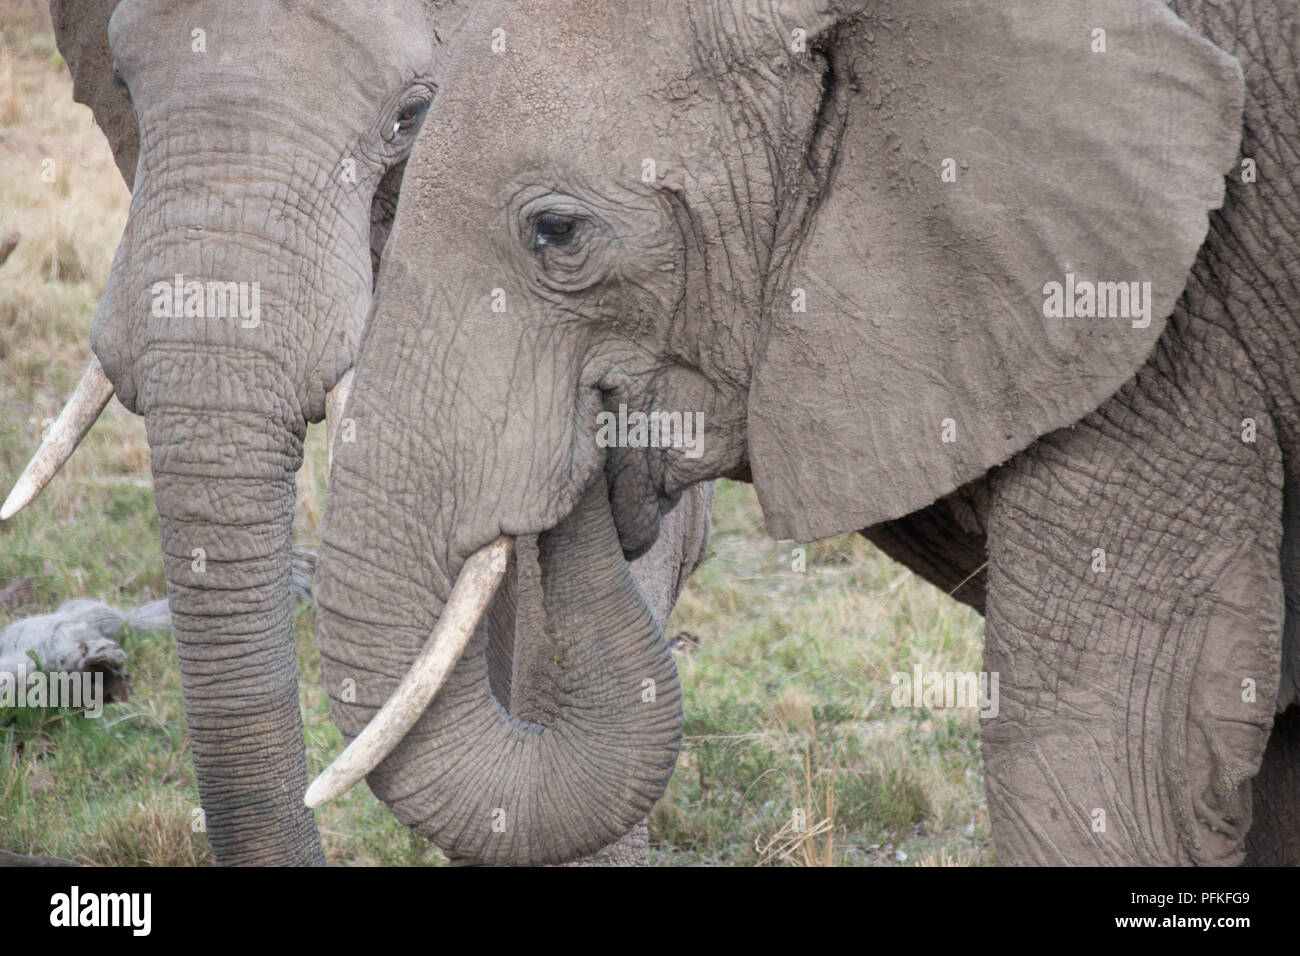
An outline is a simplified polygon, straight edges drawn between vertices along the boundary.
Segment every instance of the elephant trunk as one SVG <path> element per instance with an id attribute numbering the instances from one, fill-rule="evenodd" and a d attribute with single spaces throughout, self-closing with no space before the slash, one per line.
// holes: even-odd
<path id="1" fill-rule="evenodd" d="M 92 343 L 123 404 L 145 420 L 185 705 L 209 839 L 220 864 L 324 863 L 313 816 L 302 804 L 306 779 L 294 636 L 290 570 L 296 473 L 302 462 L 307 423 L 324 416 L 327 394 L 351 362 L 347 328 L 369 305 L 370 280 L 362 213 L 340 206 L 327 236 L 309 222 L 334 200 L 305 188 L 314 178 L 277 173 L 303 195 L 300 201 L 240 185 L 269 180 L 264 158 L 232 161 L 190 182 L 183 142 L 137 183 L 130 221 L 92 333 Z M 288 146 L 268 134 L 254 156 L 296 155 Z"/>
<path id="2" fill-rule="evenodd" d="M 675 668 L 661 632 L 633 582 L 616 531 L 603 478 L 598 478 L 572 513 L 539 539 L 538 552 L 546 631 L 554 650 L 549 660 L 551 699 L 539 709 L 545 723 L 528 723 L 511 716 L 491 693 L 487 659 L 488 629 L 481 626 L 440 693 L 390 755 L 367 777 L 372 790 L 408 825 L 456 857 L 487 864 L 535 864 L 563 862 L 595 851 L 614 841 L 639 822 L 662 793 L 675 764 L 681 733 L 681 695 Z M 343 541 L 352 522 L 329 520 L 318 583 L 320 644 L 335 719 L 351 738 L 388 697 L 414 655 L 399 651 L 415 645 L 409 624 L 392 625 L 374 595 L 401 593 L 409 584 L 373 580 L 377 562 Z M 340 688 L 355 688 L 355 703 Z"/>
<path id="3" fill-rule="evenodd" d="M 323 857 L 312 814 L 301 804 L 306 778 L 302 723 L 299 707 L 293 607 L 290 585 L 291 532 L 295 499 L 294 474 L 301 461 L 302 439 L 286 422 L 270 422 L 253 410 L 260 402 L 252 390 L 235 409 L 214 414 L 173 395 L 152 403 L 144 416 L 150 444 L 163 556 L 187 717 L 208 834 L 219 862 L 247 864 L 321 864 Z M 196 369 L 168 377 L 179 384 L 201 379 Z M 227 382 L 240 380 L 233 367 Z"/>

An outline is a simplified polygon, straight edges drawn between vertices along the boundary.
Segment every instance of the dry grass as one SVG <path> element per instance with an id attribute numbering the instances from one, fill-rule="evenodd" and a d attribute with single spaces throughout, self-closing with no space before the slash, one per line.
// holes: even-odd
<path id="1" fill-rule="evenodd" d="M 201 820 L 192 806 L 176 797 L 161 797 L 157 803 L 134 803 L 123 816 L 116 816 L 100 829 L 97 841 L 81 854 L 79 861 L 91 865 L 130 866 L 210 866 L 213 862 L 209 844 L 203 833 Z"/>

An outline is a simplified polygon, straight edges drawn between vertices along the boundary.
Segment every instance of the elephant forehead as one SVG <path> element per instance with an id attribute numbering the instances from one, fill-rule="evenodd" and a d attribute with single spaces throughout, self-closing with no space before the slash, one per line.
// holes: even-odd
<path id="1" fill-rule="evenodd" d="M 671 25 L 644 12 L 635 15 L 622 3 L 599 4 L 584 0 L 526 0 L 520 3 L 478 5 L 467 21 L 457 46 L 457 54 L 441 86 L 438 114 L 441 143 L 474 143 L 474 155 L 456 160 L 479 168 L 486 180 L 498 179 L 534 162 L 555 163 L 600 179 L 640 176 L 644 157 L 662 159 L 671 144 L 664 143 L 668 114 L 681 107 L 661 95 L 673 78 L 691 70 L 684 50 L 678 64 L 666 39 Z"/>
<path id="2" fill-rule="evenodd" d="M 430 67 L 436 42 L 426 4 L 417 0 L 385 0 L 364 4 L 317 2 L 294 4 L 232 4 L 209 0 L 178 5 L 167 0 L 123 0 L 110 22 L 109 38 L 116 60 L 123 69 L 134 74 L 154 67 L 165 68 L 170 85 L 199 87 L 216 74 L 276 80 L 284 96 L 321 96 L 321 73 L 327 61 L 332 74 L 362 81 L 372 78 L 388 86 Z"/>
<path id="3" fill-rule="evenodd" d="M 678 59 L 689 63 L 690 53 L 685 44 L 668 42 L 673 24 L 667 17 L 655 18 L 653 3 L 634 5 L 596 0 L 525 0 L 521 2 L 478 4 L 467 23 L 451 85 L 459 78 L 463 83 L 489 81 L 474 91 L 497 105 L 527 103 L 529 112 L 541 119 L 571 115 L 594 102 L 603 104 L 654 85 L 653 77 L 662 72 L 680 73 L 680 67 L 667 61 Z"/>

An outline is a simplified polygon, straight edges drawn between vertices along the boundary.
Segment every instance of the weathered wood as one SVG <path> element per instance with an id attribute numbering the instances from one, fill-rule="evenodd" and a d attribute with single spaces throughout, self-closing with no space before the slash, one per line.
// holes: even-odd
<path id="1" fill-rule="evenodd" d="M 126 655 L 116 640 L 126 625 L 138 630 L 166 629 L 171 624 L 165 601 L 151 602 L 129 613 L 124 613 L 102 602 L 87 600 L 74 600 L 65 603 L 53 612 L 16 621 L 0 631 L 0 673 L 17 685 L 25 682 L 29 673 L 39 670 L 63 673 L 99 672 L 104 674 L 104 703 L 130 700 L 131 684 L 126 668 Z"/>
<path id="2" fill-rule="evenodd" d="M 5 850 L 0 850 L 0 868 L 7 867 L 78 867 L 82 865 L 72 860 L 53 857 L 16 854 Z"/>
<path id="3" fill-rule="evenodd" d="M 66 602 L 54 612 L 21 619 L 0 630 L 0 674 L 7 674 L 22 682 L 34 668 L 66 673 L 99 671 L 105 674 L 105 703 L 129 700 L 131 685 L 126 669 L 126 656 L 116 640 L 126 626 L 138 631 L 167 631 L 172 627 L 167 599 L 151 602 L 126 613 L 99 601 L 79 599 Z M 294 550 L 291 569 L 292 591 L 299 601 L 310 601 L 316 554 L 308 549 Z M 34 580 L 25 578 L 0 590 L 0 607 L 17 607 L 33 598 Z"/>

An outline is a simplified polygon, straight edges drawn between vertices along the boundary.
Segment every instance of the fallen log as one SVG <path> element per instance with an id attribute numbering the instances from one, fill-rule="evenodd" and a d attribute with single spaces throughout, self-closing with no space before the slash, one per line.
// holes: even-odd
<path id="1" fill-rule="evenodd" d="M 81 864 L 71 860 L 53 857 L 16 854 L 5 850 L 0 850 L 0 868 L 7 867 L 80 867 Z"/>
<path id="2" fill-rule="evenodd" d="M 15 686 L 25 682 L 29 673 L 38 670 L 63 673 L 104 673 L 105 702 L 125 702 L 130 698 L 131 682 L 126 670 L 126 655 L 116 640 L 126 626 L 138 631 L 167 631 L 172 627 L 167 599 L 151 602 L 129 612 L 123 612 L 100 601 L 77 599 L 63 603 L 56 611 L 15 621 L 0 632 L 0 681 L 12 681 Z M 291 568 L 291 589 L 299 601 L 310 601 L 316 557 L 310 550 L 294 550 Z"/>
<path id="3" fill-rule="evenodd" d="M 81 673 L 102 673 L 105 694 L 104 703 L 129 701 L 132 684 L 126 670 L 126 655 L 116 640 L 126 625 L 141 631 L 165 629 L 171 625 L 166 600 L 151 602 L 129 613 L 124 613 L 102 602 L 79 599 L 66 602 L 53 612 L 15 621 L 0 632 L 0 680 L 14 687 L 24 686 L 30 673 L 37 671 L 66 674 Z"/>

